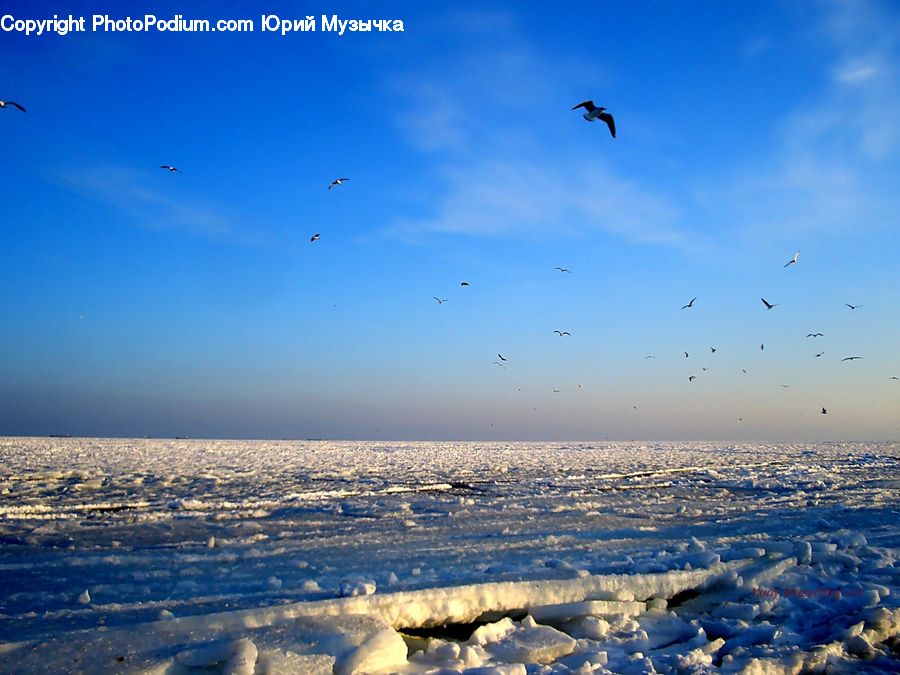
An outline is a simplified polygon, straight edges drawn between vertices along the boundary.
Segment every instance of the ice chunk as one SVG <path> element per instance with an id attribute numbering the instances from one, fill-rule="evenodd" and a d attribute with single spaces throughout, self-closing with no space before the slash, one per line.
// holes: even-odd
<path id="1" fill-rule="evenodd" d="M 370 636 L 337 663 L 334 670 L 335 675 L 353 675 L 371 673 L 393 668 L 406 663 L 407 651 L 406 643 L 398 632 L 391 628 L 386 628 Z"/>
<path id="2" fill-rule="evenodd" d="M 509 663 L 538 663 L 545 664 L 572 653 L 576 645 L 576 640 L 556 629 L 548 626 L 534 624 L 533 618 L 531 622 L 523 621 L 520 626 L 500 640 L 488 646 L 487 651 L 497 659 Z"/>

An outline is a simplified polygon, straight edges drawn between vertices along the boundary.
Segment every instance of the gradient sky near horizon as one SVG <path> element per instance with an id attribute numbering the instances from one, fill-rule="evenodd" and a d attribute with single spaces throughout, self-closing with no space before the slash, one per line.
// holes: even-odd
<path id="1" fill-rule="evenodd" d="M 380 439 L 583 439 L 750 440 L 897 439 L 900 433 L 900 359 L 900 6 L 890 2 L 573 2 L 563 9 L 536 2 L 356 3 L 145 3 L 130 14 L 256 20 L 255 34 L 100 34 L 30 37 L 1 32 L 0 98 L 22 102 L 29 111 L 0 110 L 3 223 L 0 227 L 0 434 Z M 259 33 L 263 11 L 284 16 L 390 17 L 404 20 L 404 33 Z M 618 139 L 570 107 L 591 98 L 617 116 Z M 62 3 L 51 12 L 124 16 L 120 3 Z M 41 19 L 32 3 L 14 2 L 2 12 Z M 328 182 L 341 175 L 351 181 L 329 192 Z M 780 304 L 767 312 L 759 297 Z M 799 264 L 782 267 L 800 249 Z"/>

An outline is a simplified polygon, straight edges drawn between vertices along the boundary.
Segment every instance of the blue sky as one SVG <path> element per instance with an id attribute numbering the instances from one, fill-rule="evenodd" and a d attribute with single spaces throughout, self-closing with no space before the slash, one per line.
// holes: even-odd
<path id="1" fill-rule="evenodd" d="M 0 232 L 0 434 L 457 439 L 889 439 L 900 432 L 900 338 L 900 159 L 900 12 L 894 3 L 662 2 L 580 4 L 549 10 L 544 3 L 379 3 L 377 16 L 403 19 L 404 33 L 260 34 L 260 9 L 225 3 L 151 3 L 130 13 L 193 18 L 254 18 L 255 34 L 100 34 L 30 37 L 1 33 L 0 99 L 21 101 L 29 111 L 0 110 L 5 169 L 0 187 L 5 219 Z M 287 16 L 370 17 L 372 3 L 280 3 L 264 11 Z M 617 119 L 618 139 L 570 108 L 586 98 L 607 106 Z M 123 10 L 65 2 L 52 11 L 82 15 Z M 12 3 L 16 17 L 42 18 L 28 3 Z M 339 175 L 352 180 L 329 192 L 326 185 Z M 181 167 L 180 176 L 161 171 L 160 163 Z M 509 359 L 503 370 L 493 364 L 499 351 Z M 781 304 L 767 313 L 759 297 Z M 782 268 L 799 248 L 799 264 Z"/>

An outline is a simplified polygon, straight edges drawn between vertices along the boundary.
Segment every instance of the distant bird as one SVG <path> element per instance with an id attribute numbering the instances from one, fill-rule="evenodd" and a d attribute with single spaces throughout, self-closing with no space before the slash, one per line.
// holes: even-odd
<path id="1" fill-rule="evenodd" d="M 703 372 L 707 372 L 708 370 L 708 368 L 706 367 L 701 367 L 701 369 Z"/>
<path id="2" fill-rule="evenodd" d="M 888 379 L 895 380 L 900 380 L 897 376 L 892 376 Z"/>
<path id="3" fill-rule="evenodd" d="M 501 361 L 507 361 L 507 359 L 500 354 L 498 352 L 498 357 L 499 357 Z"/>
<path id="4" fill-rule="evenodd" d="M 465 281 L 464 281 L 460 283 L 461 287 L 466 287 L 470 286 L 469 282 Z"/>
<path id="5" fill-rule="evenodd" d="M 781 384 L 780 386 L 783 388 L 788 388 L 791 386 L 789 385 Z"/>
<path id="6" fill-rule="evenodd" d="M 26 110 L 23 106 L 18 103 L 11 101 L 6 101 L 0 100 L 0 109 L 4 109 L 9 106 L 13 106 L 23 112 L 26 112 Z"/>
<path id="7" fill-rule="evenodd" d="M 714 347 L 710 347 L 711 353 L 714 353 L 718 350 Z"/>
<path id="8" fill-rule="evenodd" d="M 320 234 L 318 233 L 316 233 L 312 235 L 310 239 L 310 242 L 314 242 L 319 240 L 320 238 Z"/>
<path id="9" fill-rule="evenodd" d="M 791 265 L 792 264 L 797 264 L 800 253 L 799 249 L 795 254 L 794 254 L 793 258 L 784 265 L 785 268 Z"/>
<path id="10" fill-rule="evenodd" d="M 177 168 L 173 166 L 169 165 L 160 165 L 160 168 L 163 169 L 167 170 L 171 173 L 179 172 L 181 171 Z"/>
<path id="11" fill-rule="evenodd" d="M 655 355 L 648 355 L 644 357 L 645 360 L 650 359 L 654 359 L 656 358 Z"/>
<path id="12" fill-rule="evenodd" d="M 583 389 L 583 385 L 581 384 L 579 384 L 577 385 L 579 389 Z"/>
<path id="13" fill-rule="evenodd" d="M 560 336 L 560 337 L 565 336 L 571 336 L 571 333 L 567 331 L 563 331 L 556 330 L 552 331 Z"/>
<path id="14" fill-rule="evenodd" d="M 738 422 L 742 422 L 743 420 L 742 416 L 741 418 L 737 418 L 736 421 Z"/>
<path id="15" fill-rule="evenodd" d="M 854 310 L 861 307 L 861 305 L 852 305 L 848 303 L 846 303 L 844 304 L 852 310 Z"/>
<path id="16" fill-rule="evenodd" d="M 681 307 L 682 310 L 688 308 L 692 308 L 693 304 L 697 298 L 695 296 L 690 302 L 685 305 Z"/>
<path id="17" fill-rule="evenodd" d="M 846 357 L 840 360 L 843 362 L 843 361 L 847 361 L 858 360 L 863 359 L 863 357 L 856 356 L 852 356 L 850 357 Z"/>
<path id="18" fill-rule="evenodd" d="M 688 377 L 689 381 L 689 382 L 693 382 L 694 379 L 696 379 L 696 376 L 692 376 L 694 375 Z"/>
<path id="19" fill-rule="evenodd" d="M 761 300 L 765 306 L 767 310 L 771 310 L 771 309 L 779 304 L 780 303 L 770 303 L 763 298 L 761 298 Z"/>
<path id="20" fill-rule="evenodd" d="M 341 185 L 345 182 L 349 180 L 349 178 L 338 178 L 331 182 L 332 183 L 328 186 L 328 190 L 329 190 L 336 186 Z"/>
<path id="21" fill-rule="evenodd" d="M 747 374 L 747 373 L 746 369 L 743 369 L 742 367 L 742 373 Z"/>
<path id="22" fill-rule="evenodd" d="M 592 122 L 596 119 L 604 121 L 607 125 L 613 138 L 616 138 L 616 130 L 613 116 L 605 111 L 608 110 L 604 107 L 599 107 L 595 106 L 592 100 L 588 100 L 573 106 L 572 111 L 582 107 L 587 111 L 582 115 L 585 120 Z"/>
<path id="23" fill-rule="evenodd" d="M 560 267 L 555 267 L 554 269 L 559 271 L 562 273 L 571 273 L 569 269 Z"/>
<path id="24" fill-rule="evenodd" d="M 807 338 L 814 337 L 812 338 L 824 336 L 823 335 L 822 333 L 812 333 L 806 335 Z"/>
<path id="25" fill-rule="evenodd" d="M 827 411 L 825 407 L 822 407 L 821 410 L 821 414 L 826 415 L 827 413 Z"/>
<path id="26" fill-rule="evenodd" d="M 764 350 L 764 344 L 761 344 L 760 346 L 760 350 Z"/>
<path id="27" fill-rule="evenodd" d="M 433 300 L 434 299 L 439 303 L 437 304 L 442 304 L 448 300 L 446 299 L 441 299 L 435 296 L 433 296 Z"/>
<path id="28" fill-rule="evenodd" d="M 560 393 L 560 390 L 556 388 L 554 388 L 553 391 L 553 393 L 557 393 L 556 394 Z"/>
<path id="29" fill-rule="evenodd" d="M 684 353 L 685 358 L 689 358 L 689 355 L 687 351 L 682 352 Z"/>
<path id="30" fill-rule="evenodd" d="M 824 352 L 820 352 L 815 355 L 816 358 L 818 358 L 824 355 L 826 353 Z"/>

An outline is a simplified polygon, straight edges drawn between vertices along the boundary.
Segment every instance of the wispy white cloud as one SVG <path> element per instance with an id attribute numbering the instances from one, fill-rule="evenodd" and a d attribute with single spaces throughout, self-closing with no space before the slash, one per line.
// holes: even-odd
<path id="1" fill-rule="evenodd" d="M 58 173 L 55 177 L 57 182 L 74 192 L 112 207 L 124 215 L 132 224 L 150 229 L 178 229 L 194 235 L 218 238 L 232 234 L 232 228 L 228 220 L 213 207 L 191 198 L 180 198 L 171 193 L 150 187 L 155 177 L 122 166 L 99 166 Z M 181 177 L 174 176 L 175 181 Z"/>

